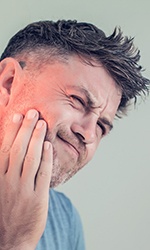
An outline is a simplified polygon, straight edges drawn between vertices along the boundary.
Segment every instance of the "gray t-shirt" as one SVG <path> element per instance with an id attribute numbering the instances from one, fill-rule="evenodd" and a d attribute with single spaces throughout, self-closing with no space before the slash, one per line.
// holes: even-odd
<path id="1" fill-rule="evenodd" d="M 61 193 L 51 189 L 50 192 L 49 209 L 47 222 L 45 230 L 36 248 L 36 250 L 85 250 L 84 240 L 82 226 L 79 215 L 77 211 L 70 201 L 65 195 Z"/>

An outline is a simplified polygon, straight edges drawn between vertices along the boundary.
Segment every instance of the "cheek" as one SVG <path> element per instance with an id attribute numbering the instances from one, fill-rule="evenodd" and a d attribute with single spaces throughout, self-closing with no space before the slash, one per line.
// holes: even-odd
<path id="1" fill-rule="evenodd" d="M 72 120 L 73 114 L 65 107 L 61 104 L 57 105 L 52 103 L 48 106 L 48 105 L 42 108 L 39 107 L 39 110 L 42 118 L 47 122 L 49 127 L 57 126 L 58 125 L 62 123 L 69 124 Z"/>
<path id="2" fill-rule="evenodd" d="M 48 113 L 51 118 L 52 116 L 52 119 L 59 120 L 71 121 L 73 118 L 77 116 L 73 109 L 70 106 L 62 104 L 62 103 L 56 105 L 56 103 L 53 105 L 54 104 L 50 105 L 54 108 L 49 108 L 49 109 Z"/>

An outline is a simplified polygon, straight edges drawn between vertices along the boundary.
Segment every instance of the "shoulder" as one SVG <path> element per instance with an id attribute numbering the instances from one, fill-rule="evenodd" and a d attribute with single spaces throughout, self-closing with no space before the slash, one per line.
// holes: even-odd
<path id="1" fill-rule="evenodd" d="M 44 233 L 39 243 L 39 249 L 47 249 L 68 250 L 72 249 L 73 250 L 77 249 L 79 250 L 83 250 L 85 249 L 84 244 L 84 239 L 81 220 L 79 215 L 76 209 L 68 197 L 62 193 L 51 189 L 50 192 L 49 206 L 48 215 L 46 226 Z"/>
<path id="2" fill-rule="evenodd" d="M 63 239 L 67 237 L 68 238 L 68 242 L 70 242 L 70 248 L 65 248 L 65 247 L 62 249 L 76 249 L 80 250 L 80 249 L 84 250 L 85 249 L 84 242 L 84 237 L 81 219 L 79 214 L 77 210 L 68 197 L 64 194 L 60 192 L 56 191 L 52 189 L 50 192 L 50 198 L 49 217 L 55 218 L 55 226 L 57 223 L 57 227 L 61 230 L 61 234 L 64 233 L 63 238 Z"/>

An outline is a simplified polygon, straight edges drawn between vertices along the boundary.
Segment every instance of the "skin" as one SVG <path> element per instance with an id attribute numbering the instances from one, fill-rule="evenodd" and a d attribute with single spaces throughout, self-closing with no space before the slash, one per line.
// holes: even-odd
<path id="1" fill-rule="evenodd" d="M 8 248 L 9 241 L 9 249 L 13 249 L 11 242 L 15 234 L 15 249 L 34 249 L 42 234 L 45 226 L 48 207 L 48 194 L 49 184 L 53 187 L 67 180 L 71 177 L 91 160 L 102 138 L 107 135 L 112 127 L 113 120 L 120 102 L 121 96 L 121 92 L 116 85 L 112 78 L 102 66 L 95 63 L 94 67 L 86 64 L 76 56 L 71 56 L 68 61 L 62 62 L 58 61 L 51 64 L 44 65 L 40 70 L 30 71 L 28 64 L 23 70 L 15 59 L 9 58 L 1 62 L 0 69 L 0 159 L 1 164 L 0 173 L 0 201 L 2 214 L 0 231 L 3 232 L 8 229 L 6 236 L 1 239 L 3 243 L 3 250 Z M 21 233 L 16 237 L 18 231 Z M 29 230 L 30 234 L 25 233 Z"/>

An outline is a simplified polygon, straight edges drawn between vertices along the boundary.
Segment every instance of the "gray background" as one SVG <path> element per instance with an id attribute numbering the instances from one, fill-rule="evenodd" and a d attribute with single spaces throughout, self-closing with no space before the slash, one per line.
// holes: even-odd
<path id="1" fill-rule="evenodd" d="M 83 222 L 87 250 L 150 250 L 150 189 L 150 168 L 149 164 L 150 160 L 150 118 L 149 116 L 150 102 L 149 98 L 147 102 L 143 103 L 135 109 L 129 112 L 128 116 L 124 118 L 120 121 L 116 121 L 114 130 L 107 138 L 102 141 L 98 150 L 92 162 L 67 183 L 59 188 L 59 190 L 65 192 L 73 202 L 79 211 Z M 150 55 L 150 28 L 150 4 L 149 0 L 122 0 L 107 1 L 95 0 L 91 1 L 83 0 L 64 0 L 60 1 L 56 0 L 28 0 L 24 1 L 18 0 L 0 0 L 0 7 L 1 11 L 0 18 L 0 51 L 1 53 L 7 41 L 16 31 L 32 21 L 48 19 L 76 19 L 91 22 L 102 28 L 107 34 L 111 33 L 116 25 L 121 26 L 124 33 L 130 36 L 134 36 L 136 45 L 141 49 L 142 58 L 141 63 L 146 69 L 145 76 L 150 77 L 150 65 L 149 61 Z"/>

